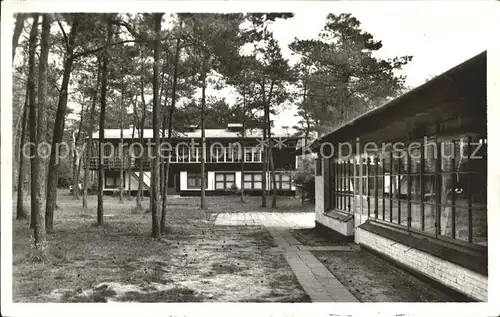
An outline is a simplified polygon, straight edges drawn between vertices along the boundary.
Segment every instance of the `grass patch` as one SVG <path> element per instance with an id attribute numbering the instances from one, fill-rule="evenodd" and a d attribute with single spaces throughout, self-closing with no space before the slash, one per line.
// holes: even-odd
<path id="1" fill-rule="evenodd" d="M 13 301 L 18 302 L 101 302 L 124 301 L 151 302 L 186 302 L 207 301 L 242 302 L 260 298 L 272 301 L 295 301 L 305 294 L 282 255 L 266 251 L 274 246 L 273 239 L 265 229 L 258 226 L 236 227 L 220 227 L 207 220 L 207 214 L 198 208 L 193 199 L 171 198 L 169 202 L 167 222 L 168 230 L 160 239 L 151 239 L 151 214 L 130 212 L 135 205 L 135 199 L 118 205 L 116 197 L 104 197 L 104 225 L 96 227 L 96 196 L 89 196 L 89 209 L 82 209 L 80 200 L 72 200 L 70 196 L 60 195 L 58 202 L 60 209 L 55 212 L 54 232 L 47 234 L 47 260 L 43 262 L 34 262 L 30 260 L 32 231 L 27 220 L 13 221 Z M 150 203 L 146 198 L 142 205 L 146 206 Z"/>

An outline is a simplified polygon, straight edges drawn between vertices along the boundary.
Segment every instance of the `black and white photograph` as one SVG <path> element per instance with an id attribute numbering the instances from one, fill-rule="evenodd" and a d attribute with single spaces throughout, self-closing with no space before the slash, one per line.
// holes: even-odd
<path id="1" fill-rule="evenodd" d="M 103 315 L 240 316 L 321 316 L 394 315 L 498 316 L 494 299 L 499 293 L 498 235 L 494 227 L 498 218 L 500 169 L 496 167 L 498 99 L 498 33 L 500 1 L 387 2 L 339 1 L 124 1 L 7 1 L 2 3 L 1 205 L 2 279 L 2 316 L 90 314 Z M 233 306 L 203 306 L 207 303 L 239 303 Z M 64 307 L 39 305 L 49 303 L 65 303 Z M 143 303 L 163 304 L 154 310 Z"/>

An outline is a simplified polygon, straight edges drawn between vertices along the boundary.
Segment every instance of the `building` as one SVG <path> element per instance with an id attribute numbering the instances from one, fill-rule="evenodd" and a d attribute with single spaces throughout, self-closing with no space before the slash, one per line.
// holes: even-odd
<path id="1" fill-rule="evenodd" d="M 487 263 L 487 166 L 486 63 L 486 52 L 483 52 L 401 96 L 357 118 L 315 141 L 310 147 L 299 150 L 302 154 L 310 150 L 318 155 L 316 166 L 316 224 L 347 236 L 352 236 L 356 243 L 462 296 L 466 300 L 487 301 L 488 268 Z"/>
<path id="2" fill-rule="evenodd" d="M 263 186 L 261 169 L 263 157 L 261 131 L 253 130 L 247 130 L 243 138 L 241 124 L 229 123 L 226 129 L 205 129 L 206 143 L 205 169 L 206 173 L 206 195 L 219 195 L 231 193 L 235 188 L 242 189 L 249 195 L 261 195 Z M 144 174 L 143 178 L 145 195 L 149 195 L 152 155 L 148 155 L 153 148 L 148 143 L 153 143 L 153 129 L 144 129 L 144 144 L 142 157 L 138 130 L 131 127 L 123 130 L 123 156 L 119 152 L 120 134 L 120 129 L 105 129 L 104 161 L 105 175 L 104 189 L 105 193 L 113 193 L 119 188 L 120 174 L 120 164 L 124 165 L 124 190 L 130 190 L 132 195 L 136 195 L 139 185 L 139 171 L 143 157 Z M 165 142 L 161 149 L 165 158 L 170 157 L 170 164 L 167 190 L 169 194 L 175 194 L 185 196 L 199 195 L 201 190 L 201 130 L 194 126 L 189 126 L 182 132 L 175 132 L 171 142 Z M 298 137 L 290 135 L 285 131 L 274 133 L 271 140 L 273 159 L 276 175 L 277 192 L 281 195 L 295 195 L 295 187 L 292 181 L 292 173 L 295 169 L 297 159 L 292 155 L 296 148 Z M 99 160 L 97 148 L 99 132 L 95 132 L 93 136 L 94 146 L 90 163 L 90 169 L 97 174 Z M 269 172 L 266 178 L 268 191 L 273 186 Z M 242 165 L 243 160 L 243 178 L 241 177 Z"/>

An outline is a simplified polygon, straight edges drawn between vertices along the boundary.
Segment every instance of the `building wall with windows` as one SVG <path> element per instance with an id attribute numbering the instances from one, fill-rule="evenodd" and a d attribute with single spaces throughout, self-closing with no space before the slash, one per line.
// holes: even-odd
<path id="1" fill-rule="evenodd" d="M 207 192 L 212 192 L 219 193 L 228 192 L 234 189 L 233 184 L 238 189 L 242 189 L 241 175 L 241 171 L 222 170 L 218 171 L 207 171 L 205 188 Z M 197 172 L 180 171 L 180 194 L 183 195 L 201 191 L 201 174 Z M 245 192 L 252 193 L 261 193 L 262 189 L 262 173 L 257 170 L 255 171 L 245 171 L 243 174 L 243 188 Z M 276 189 L 284 195 L 287 191 L 289 195 L 293 195 L 296 189 L 292 179 L 291 171 L 276 171 Z M 266 173 L 266 188 L 269 190 L 273 188 L 273 183 L 271 173 Z"/>
<path id="2" fill-rule="evenodd" d="M 487 301 L 487 282 L 488 278 L 487 255 L 488 247 L 486 97 L 486 51 L 419 87 L 356 119 L 319 140 L 316 150 L 318 154 L 316 184 L 316 222 L 345 235 L 354 237 L 355 242 L 392 260 L 475 300 Z M 338 145 L 342 143 L 360 151 L 337 150 L 334 155 L 326 150 L 331 144 Z"/>
<path id="3" fill-rule="evenodd" d="M 259 131 L 246 130 L 245 137 L 241 137 L 241 132 L 228 125 L 228 129 L 206 129 L 206 146 L 205 161 L 206 181 L 205 188 L 208 194 L 227 194 L 234 190 L 233 185 L 239 189 L 243 188 L 249 195 L 261 193 L 263 186 L 261 171 L 263 162 L 263 152 L 262 141 Z M 133 195 L 137 192 L 139 181 L 139 172 L 141 165 L 145 173 L 144 182 L 146 195 L 149 190 L 149 183 L 153 149 L 147 145 L 152 136 L 152 129 L 145 129 L 143 146 L 142 151 L 136 135 L 132 135 L 132 131 L 139 132 L 132 128 L 123 131 L 123 151 L 120 153 L 120 129 L 106 129 L 103 162 L 105 173 L 105 193 L 111 193 L 117 190 L 119 186 L 119 176 L 120 166 L 125 170 L 124 185 L 125 190 L 130 189 Z M 167 159 L 170 161 L 167 192 L 170 194 L 191 195 L 199 195 L 201 188 L 201 177 L 200 173 L 202 152 L 199 128 L 181 133 L 177 133 L 175 138 L 159 149 L 165 160 L 159 164 L 164 165 Z M 296 158 L 293 154 L 299 137 L 286 134 L 276 134 L 267 144 L 271 146 L 276 176 L 278 195 L 295 195 L 295 189 L 292 182 L 292 175 L 296 165 Z M 95 140 L 92 149 L 93 155 L 89 163 L 90 170 L 96 171 L 99 167 L 98 144 Z M 273 184 L 268 173 L 266 180 L 266 187 L 269 191 Z M 241 170 L 243 164 L 245 180 L 241 180 Z"/>

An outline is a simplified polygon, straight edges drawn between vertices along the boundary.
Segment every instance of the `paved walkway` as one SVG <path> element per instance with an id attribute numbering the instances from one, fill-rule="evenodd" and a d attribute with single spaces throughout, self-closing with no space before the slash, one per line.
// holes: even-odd
<path id="1" fill-rule="evenodd" d="M 314 213 L 279 213 L 257 212 L 255 213 L 223 213 L 218 215 L 215 222 L 216 225 L 261 225 L 265 226 L 272 236 L 278 246 L 277 250 L 282 252 L 303 288 L 310 297 L 313 302 L 359 302 L 330 272 L 309 250 L 343 250 L 341 251 L 353 250 L 353 246 L 304 246 L 297 240 L 293 236 L 288 230 L 293 229 L 310 228 L 314 227 Z"/>
<path id="2" fill-rule="evenodd" d="M 314 228 L 315 224 L 314 222 L 315 218 L 315 213 L 305 213 L 295 212 L 289 213 L 267 212 L 248 212 L 244 213 L 219 213 L 215 221 L 215 225 L 231 225 L 235 226 L 258 225 L 262 225 L 268 227 L 292 229 Z"/>

